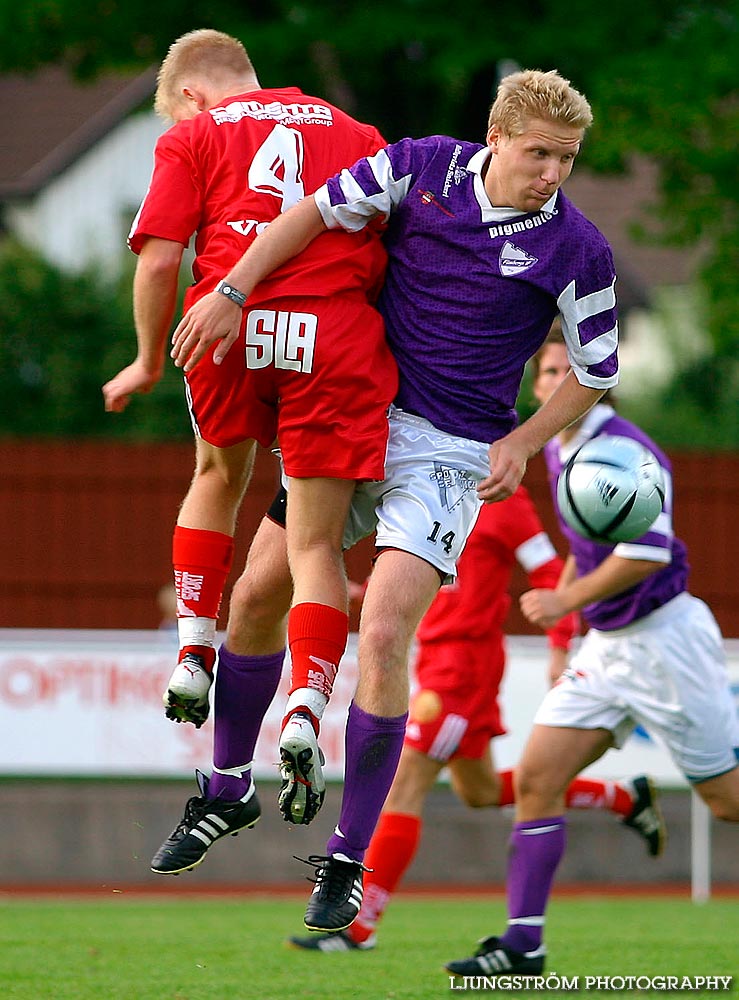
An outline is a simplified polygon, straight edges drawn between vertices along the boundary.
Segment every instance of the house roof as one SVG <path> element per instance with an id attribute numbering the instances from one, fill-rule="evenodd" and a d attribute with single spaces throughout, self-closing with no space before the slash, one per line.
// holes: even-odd
<path id="1" fill-rule="evenodd" d="M 0 76 L 0 128 L 6 140 L 0 147 L 0 199 L 7 200 L 32 196 L 104 136 L 130 113 L 152 96 L 156 81 L 156 69 L 151 68 L 135 76 L 107 72 L 89 83 L 74 80 L 62 67 L 49 67 L 29 76 L 14 74 Z"/>

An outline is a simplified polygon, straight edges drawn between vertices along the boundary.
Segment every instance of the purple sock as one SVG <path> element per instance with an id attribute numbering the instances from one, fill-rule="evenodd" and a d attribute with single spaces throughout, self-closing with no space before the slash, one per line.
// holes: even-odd
<path id="1" fill-rule="evenodd" d="M 565 850 L 566 838 L 565 817 L 549 817 L 515 824 L 510 838 L 507 877 L 508 927 L 500 942 L 516 951 L 525 952 L 537 949 L 542 943 L 545 910 L 556 870 Z"/>
<path id="2" fill-rule="evenodd" d="M 349 709 L 345 737 L 345 776 L 339 824 L 327 844 L 327 855 L 340 854 L 361 862 L 377 823 L 396 771 L 404 738 L 407 714 L 396 717 L 380 717 L 366 713 L 352 702 Z"/>
<path id="3" fill-rule="evenodd" d="M 219 796 L 228 801 L 234 801 L 244 797 L 252 783 L 250 766 L 263 720 L 279 685 L 285 653 L 281 651 L 275 654 L 259 656 L 242 656 L 229 652 L 224 643 L 219 651 L 214 694 L 214 734 L 213 771 L 208 787 L 208 798 Z M 225 770 L 233 769 L 239 773 L 223 774 L 215 769 Z"/>

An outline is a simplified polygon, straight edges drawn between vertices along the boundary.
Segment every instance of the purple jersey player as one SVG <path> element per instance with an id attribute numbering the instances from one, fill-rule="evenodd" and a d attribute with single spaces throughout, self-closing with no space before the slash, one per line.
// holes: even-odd
<path id="1" fill-rule="evenodd" d="M 271 223 L 224 279 L 248 298 L 257 282 L 331 228 L 359 230 L 371 223 L 386 223 L 384 238 L 390 260 L 379 306 L 400 372 L 400 390 L 392 409 L 384 482 L 362 484 L 357 491 L 346 540 L 376 529 L 378 555 L 364 601 L 359 643 L 359 682 L 347 721 L 345 779 L 339 822 L 323 856 L 314 857 L 318 879 L 304 918 L 309 930 L 337 931 L 348 926 L 357 914 L 362 897 L 362 861 L 397 766 L 408 712 L 408 651 L 417 626 L 443 580 L 449 580 L 482 503 L 508 498 L 520 483 L 528 460 L 555 434 L 588 411 L 618 378 L 615 279 L 611 253 L 604 238 L 561 193 L 592 117 L 587 100 L 556 72 L 524 71 L 504 78 L 490 112 L 485 144 L 473 144 L 442 137 L 400 141 L 359 162 Z M 263 646 L 248 620 L 260 622 L 270 589 L 284 595 L 289 575 L 283 547 L 267 527 L 233 606 L 216 682 L 216 745 L 218 762 L 204 808 L 216 809 L 215 795 L 234 799 L 243 786 L 223 785 L 222 772 L 241 766 L 245 788 L 251 780 L 244 762 L 261 723 L 257 703 L 248 697 L 250 661 L 274 652 L 274 630 Z M 331 689 L 319 690 L 294 673 L 279 747 L 296 761 L 292 785 L 282 789 L 285 819 L 303 823 L 303 803 L 322 783 L 316 732 Z M 197 302 L 174 332 L 172 357 L 188 371 L 214 342 L 213 360 L 222 359 L 238 335 L 242 311 L 230 300 L 213 293 Z M 566 332 L 571 372 L 546 405 L 518 427 L 514 407 L 525 363 L 541 345 L 557 313 Z M 231 711 L 248 738 L 229 748 L 218 737 Z M 232 658 L 232 634 L 241 636 L 240 657 Z M 240 678 L 221 668 L 239 659 Z M 273 620 L 280 622 L 283 606 L 273 600 Z M 268 532 L 274 549 L 263 551 Z M 218 692 L 228 675 L 234 683 Z"/>
<path id="2" fill-rule="evenodd" d="M 607 404 L 598 404 L 581 423 L 576 431 L 574 426 L 568 429 L 567 442 L 556 439 L 549 442 L 544 449 L 549 479 L 555 494 L 558 476 L 569 458 L 590 438 L 600 435 L 618 435 L 634 439 L 643 445 L 657 457 L 662 468 L 667 490 L 662 512 L 648 532 L 635 541 L 619 543 L 615 546 L 601 544 L 586 539 L 567 525 L 557 510 L 560 528 L 567 539 L 578 577 L 583 577 L 595 571 L 611 553 L 628 560 L 644 559 L 653 564 L 651 573 L 637 585 L 602 597 L 583 608 L 583 616 L 590 627 L 606 632 L 627 627 L 659 608 L 685 590 L 689 570 L 686 548 L 683 542 L 673 534 L 671 465 L 666 455 L 635 425 L 621 417 Z"/>
<path id="3" fill-rule="evenodd" d="M 503 935 L 485 938 L 473 957 L 448 963 L 447 969 L 457 975 L 509 976 L 541 973 L 545 959 L 543 940 L 544 915 L 554 874 L 565 849 L 564 793 L 570 779 L 612 747 L 620 747 L 637 724 L 659 737 L 684 775 L 718 818 L 739 823 L 739 725 L 728 679 L 721 633 L 709 607 L 686 591 L 688 571 L 685 545 L 673 535 L 670 461 L 639 428 L 616 414 L 611 406 L 601 403 L 546 445 L 544 451 L 556 504 L 556 479 L 567 459 L 587 441 L 601 434 L 617 434 L 637 439 L 656 455 L 663 468 L 668 491 L 663 511 L 646 534 L 631 542 L 605 545 L 584 539 L 560 521 L 571 548 L 556 590 L 532 590 L 522 596 L 520 606 L 530 621 L 545 628 L 569 611 L 580 610 L 590 629 L 559 683 L 549 691 L 536 714 L 534 726 L 517 769 L 516 821 L 511 839 L 507 875 L 508 925 Z M 536 398 L 542 405 L 567 375 L 570 365 L 564 339 L 555 326 L 534 361 Z M 651 816 L 657 830 L 660 816 Z"/>
<path id="4" fill-rule="evenodd" d="M 395 403 L 403 411 L 423 416 L 441 431 L 490 443 L 506 435 L 516 424 L 515 404 L 525 364 L 541 344 L 559 310 L 567 333 L 571 362 L 580 384 L 600 389 L 614 384 L 617 372 L 615 274 L 610 248 L 602 235 L 558 189 L 538 209 L 522 216 L 519 210 L 496 206 L 485 183 L 491 162 L 490 147 L 436 136 L 419 140 L 403 139 L 332 179 L 315 196 L 325 225 L 353 230 L 365 225 L 369 216 L 379 213 L 389 221 L 384 240 L 390 259 L 378 305 L 386 323 L 386 336 L 400 368 L 400 387 Z"/>

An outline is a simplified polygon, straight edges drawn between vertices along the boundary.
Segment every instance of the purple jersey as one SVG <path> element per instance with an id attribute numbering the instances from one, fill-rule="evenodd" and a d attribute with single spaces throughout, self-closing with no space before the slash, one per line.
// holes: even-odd
<path id="1" fill-rule="evenodd" d="M 384 239 L 389 255 L 387 275 L 378 305 L 385 319 L 387 337 L 401 372 L 397 406 L 427 419 L 443 431 L 484 442 L 497 440 L 516 426 L 515 404 L 526 362 L 541 345 L 559 311 L 570 360 L 579 382 L 589 387 L 608 388 L 618 381 L 615 275 L 611 251 L 604 237 L 559 191 L 536 213 L 493 207 L 484 188 L 483 172 L 490 158 L 488 147 L 440 136 L 402 140 L 333 177 L 314 196 L 327 227 L 359 230 L 379 212 L 389 223 Z"/>
<path id="2" fill-rule="evenodd" d="M 674 536 L 672 525 L 672 490 L 671 463 L 661 449 L 635 425 L 616 414 L 612 407 L 599 403 L 586 415 L 575 437 L 562 448 L 556 440 L 550 441 L 543 450 L 556 509 L 556 490 L 558 476 L 568 460 L 586 441 L 601 435 L 618 435 L 634 439 L 649 449 L 659 461 L 665 477 L 666 495 L 663 510 L 649 531 L 632 542 L 606 545 L 585 539 L 566 524 L 557 511 L 561 530 L 566 537 L 576 564 L 578 577 L 591 572 L 612 552 L 625 558 L 646 559 L 665 563 L 664 567 L 630 589 L 585 607 L 581 612 L 588 624 L 597 629 L 607 631 L 628 626 L 662 606 L 686 589 L 689 570 L 686 547 L 682 541 Z"/>

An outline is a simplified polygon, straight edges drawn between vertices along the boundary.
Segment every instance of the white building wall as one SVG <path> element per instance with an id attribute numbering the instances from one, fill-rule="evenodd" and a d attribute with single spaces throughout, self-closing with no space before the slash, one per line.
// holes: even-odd
<path id="1" fill-rule="evenodd" d="M 693 286 L 674 286 L 653 290 L 654 310 L 631 310 L 621 321 L 621 335 L 619 347 L 620 380 L 617 391 L 618 398 L 627 401 L 643 395 L 656 393 L 673 378 L 676 372 L 704 355 L 709 348 L 709 338 L 702 323 L 699 295 Z"/>
<path id="2" fill-rule="evenodd" d="M 143 112 L 126 120 L 46 186 L 38 197 L 28 202 L 7 205 L 5 215 L 6 225 L 25 244 L 37 250 L 52 263 L 71 272 L 79 272 L 93 265 L 112 278 L 118 273 L 126 253 L 126 238 L 132 219 L 147 189 L 152 171 L 154 144 L 166 126 L 151 112 Z"/>

